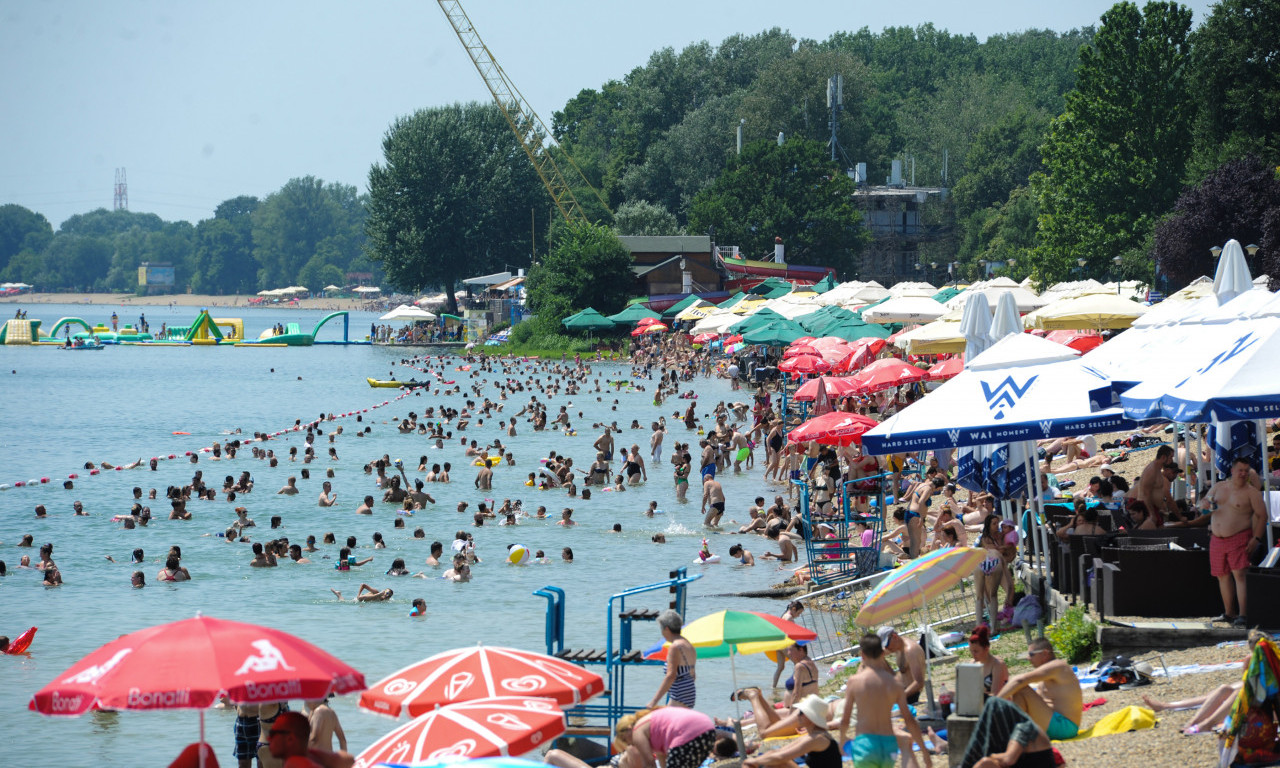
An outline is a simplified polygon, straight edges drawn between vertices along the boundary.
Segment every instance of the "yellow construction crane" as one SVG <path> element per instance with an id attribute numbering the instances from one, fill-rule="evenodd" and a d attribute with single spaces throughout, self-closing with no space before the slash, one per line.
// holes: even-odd
<path id="1" fill-rule="evenodd" d="M 458 0 L 437 0 L 440 6 L 530 160 L 556 205 L 567 221 L 589 221 L 560 168 L 548 144 L 560 149 L 558 143 L 531 106 L 508 77 L 481 39 Z M 608 204 L 565 151 L 560 153 L 576 173 L 582 185 L 593 192 L 607 211 Z"/>

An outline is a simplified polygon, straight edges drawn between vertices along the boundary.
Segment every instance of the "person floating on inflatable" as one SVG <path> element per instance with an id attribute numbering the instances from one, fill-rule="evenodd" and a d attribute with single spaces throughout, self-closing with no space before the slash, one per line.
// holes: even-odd
<path id="1" fill-rule="evenodd" d="M 720 562 L 720 557 L 710 552 L 707 538 L 702 538 L 702 547 L 698 553 L 698 559 L 694 562 L 706 564 L 716 563 Z"/>
<path id="2" fill-rule="evenodd" d="M 33 626 L 21 634 L 15 639 L 11 641 L 7 636 L 0 635 L 0 652 L 9 655 L 17 655 L 25 653 L 30 645 L 38 629 Z"/>

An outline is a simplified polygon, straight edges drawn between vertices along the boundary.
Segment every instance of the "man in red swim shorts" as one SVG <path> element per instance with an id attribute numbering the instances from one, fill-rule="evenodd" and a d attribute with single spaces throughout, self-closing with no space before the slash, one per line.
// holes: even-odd
<path id="1" fill-rule="evenodd" d="M 1210 544 L 1211 573 L 1218 579 L 1225 612 L 1216 621 L 1229 621 L 1238 626 L 1247 626 L 1246 614 L 1247 610 L 1245 587 L 1251 552 L 1263 544 L 1267 515 L 1260 490 L 1249 482 L 1251 466 L 1248 459 L 1240 458 L 1233 461 L 1230 478 L 1216 483 L 1199 505 L 1209 511 L 1207 516 L 1212 534 Z"/>

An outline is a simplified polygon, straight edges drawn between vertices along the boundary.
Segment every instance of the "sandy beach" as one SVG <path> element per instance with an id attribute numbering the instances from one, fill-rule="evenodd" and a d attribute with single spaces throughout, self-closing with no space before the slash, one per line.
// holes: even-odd
<path id="1" fill-rule="evenodd" d="M 0 297 L 0 303 L 24 307 L 45 304 L 80 304 L 92 306 L 125 307 L 174 306 L 204 308 L 244 308 L 254 306 L 248 303 L 257 296 L 238 295 L 172 294 L 143 296 L 127 293 L 116 294 L 106 293 L 29 293 L 17 295 Z M 388 305 L 385 299 L 372 300 L 337 297 L 305 299 L 294 302 L 284 302 L 260 305 L 266 307 L 324 311 L 357 310 L 379 311 Z"/>

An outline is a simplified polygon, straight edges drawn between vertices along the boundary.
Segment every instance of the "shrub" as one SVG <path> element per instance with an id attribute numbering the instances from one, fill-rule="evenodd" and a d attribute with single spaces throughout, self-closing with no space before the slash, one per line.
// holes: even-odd
<path id="1" fill-rule="evenodd" d="M 1065 611 L 1054 624 L 1050 626 L 1046 634 L 1060 657 L 1073 664 L 1093 659 L 1097 651 L 1097 628 L 1095 623 L 1090 619 L 1083 606 L 1074 606 Z"/>

